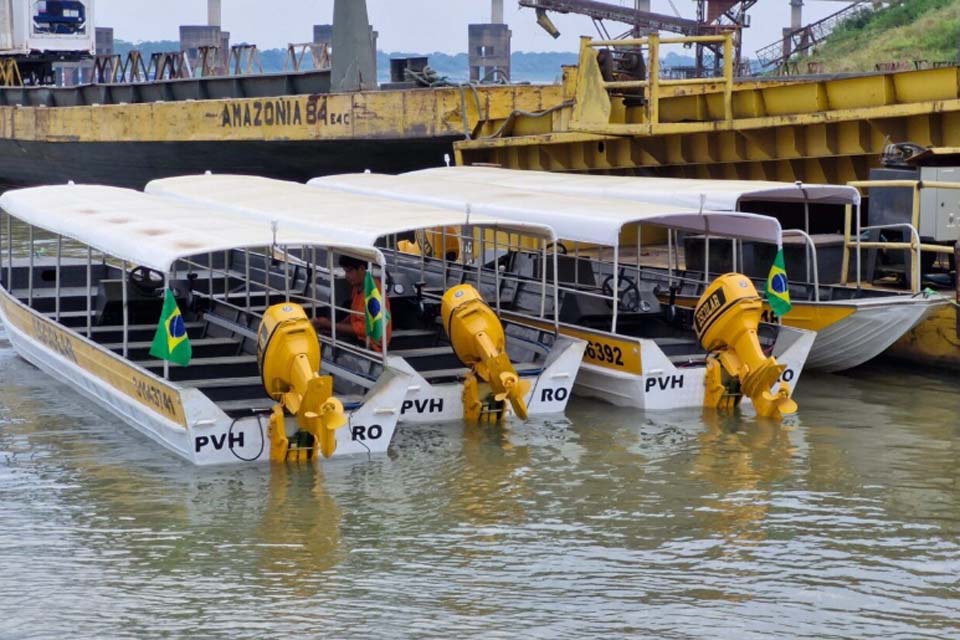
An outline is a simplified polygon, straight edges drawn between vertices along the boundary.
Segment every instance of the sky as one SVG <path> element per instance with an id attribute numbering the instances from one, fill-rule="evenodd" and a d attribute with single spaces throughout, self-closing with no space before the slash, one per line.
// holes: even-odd
<path id="1" fill-rule="evenodd" d="M 367 0 L 370 21 L 380 34 L 378 48 L 385 51 L 458 53 L 466 50 L 467 23 L 490 21 L 490 1 L 485 0 Z M 284 48 L 290 43 L 306 42 L 312 39 L 312 25 L 332 22 L 333 0 L 222 0 L 223 28 L 231 32 L 232 43 L 253 42 L 261 49 Z M 149 40 L 177 40 L 180 24 L 204 24 L 206 20 L 206 0 L 96 0 L 96 25 L 115 28 L 115 38 L 134 42 Z M 513 51 L 577 51 L 579 35 L 597 35 L 592 22 L 584 16 L 550 14 L 562 35 L 555 41 L 535 23 L 535 13 L 529 9 L 520 9 L 513 0 L 505 0 L 505 20 L 513 31 Z M 781 29 L 789 23 L 789 0 L 760 0 L 751 11 L 752 26 L 745 33 L 744 55 L 779 38 Z M 846 6 L 850 2 L 819 0 L 806 0 L 804 11 L 805 23 L 824 17 Z M 695 18 L 695 2 L 689 0 L 653 0 L 651 10 L 675 15 L 671 4 L 685 17 Z M 606 0 L 614 3 L 633 7 L 633 0 Z M 611 35 L 620 25 L 610 25 Z"/>

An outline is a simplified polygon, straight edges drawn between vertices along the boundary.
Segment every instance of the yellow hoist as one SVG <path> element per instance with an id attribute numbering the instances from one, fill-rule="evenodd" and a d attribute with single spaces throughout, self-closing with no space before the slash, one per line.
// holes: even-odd
<path id="1" fill-rule="evenodd" d="M 797 412 L 798 406 L 790 397 L 790 387 L 782 381 L 774 394 L 770 390 L 780 378 L 786 366 L 777 363 L 776 358 L 765 356 L 759 343 L 757 333 L 762 311 L 762 301 L 751 281 L 743 274 L 729 273 L 718 277 L 702 295 L 695 308 L 694 327 L 703 347 L 708 350 L 704 405 L 724 410 L 731 410 L 737 406 L 743 394 L 751 398 L 758 415 L 778 419 Z"/>
<path id="2" fill-rule="evenodd" d="M 336 431 L 347 422 L 342 403 L 333 396 L 333 377 L 319 375 L 321 349 L 316 333 L 302 306 L 288 302 L 272 306 L 266 310 L 258 331 L 258 361 L 265 390 L 278 403 L 273 409 L 269 424 L 270 456 L 273 462 L 301 462 L 316 459 L 318 450 L 324 457 L 332 456 L 336 448 Z M 287 437 L 285 422 L 285 411 L 295 416 L 299 429 L 293 436 Z"/>
<path id="3" fill-rule="evenodd" d="M 465 377 L 463 395 L 464 415 L 466 422 L 475 423 L 486 417 L 497 422 L 503 419 L 508 400 L 518 418 L 525 420 L 528 412 L 525 397 L 530 388 L 530 382 L 521 380 L 506 351 L 506 343 L 504 330 L 494 311 L 487 305 L 474 287 L 464 284 L 449 289 L 442 298 L 441 313 L 443 324 L 456 354 L 463 364 L 471 369 Z M 490 385 L 491 393 L 485 400 L 481 399 L 479 379 Z"/>

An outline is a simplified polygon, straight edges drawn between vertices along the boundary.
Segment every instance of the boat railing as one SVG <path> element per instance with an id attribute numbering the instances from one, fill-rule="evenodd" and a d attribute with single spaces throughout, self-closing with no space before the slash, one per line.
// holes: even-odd
<path id="1" fill-rule="evenodd" d="M 814 290 L 814 301 L 820 303 L 820 297 L 819 275 L 817 249 L 811 236 L 803 230 L 797 229 L 786 229 L 782 231 L 782 236 L 786 237 L 791 236 L 798 236 L 804 239 L 807 251 L 805 252 L 806 262 L 806 282 L 811 284 L 811 270 L 812 272 L 812 282 Z"/>
<path id="2" fill-rule="evenodd" d="M 859 217 L 852 214 L 852 206 L 846 206 L 844 229 L 844 244 L 842 264 L 841 284 L 847 284 L 849 268 L 850 251 L 855 250 L 856 278 L 857 287 L 861 287 L 861 250 L 866 249 L 884 249 L 903 250 L 908 252 L 914 265 L 911 276 L 911 289 L 913 293 L 920 293 L 922 284 L 921 256 L 923 252 L 938 254 L 954 255 L 957 246 L 922 243 L 918 230 L 920 228 L 921 194 L 923 189 L 930 188 L 955 190 L 960 189 L 960 182 L 909 180 L 868 180 L 848 182 L 848 185 L 856 188 L 862 193 L 871 188 L 908 188 L 912 190 L 911 223 L 902 223 L 861 227 Z M 893 241 L 862 241 L 862 231 L 879 230 L 886 228 L 897 228 L 908 229 L 911 237 L 911 242 Z"/>
<path id="3" fill-rule="evenodd" d="M 575 104 L 570 124 L 572 129 L 584 128 L 596 133 L 626 133 L 633 125 L 614 125 L 610 123 L 611 107 L 609 96 L 612 92 L 639 91 L 643 99 L 644 121 L 642 126 L 655 135 L 660 125 L 660 101 L 663 96 L 662 89 L 674 87 L 695 87 L 707 92 L 723 92 L 723 121 L 733 121 L 734 49 L 734 33 L 727 32 L 717 35 L 662 37 L 656 32 L 643 37 L 611 40 L 594 40 L 589 37 L 581 37 Z M 660 77 L 660 55 L 661 45 L 681 44 L 685 46 L 709 44 L 722 46 L 723 76 L 713 77 L 670 79 Z M 648 63 L 647 80 L 616 80 L 605 77 L 598 55 L 599 48 L 646 49 Z M 606 91 L 597 93 L 598 85 Z M 602 115 L 606 115 L 605 122 L 600 121 Z"/>
<path id="4" fill-rule="evenodd" d="M 381 364 L 383 359 L 381 354 L 357 345 L 353 345 L 338 339 L 334 336 L 318 335 L 319 341 L 338 351 L 343 351 L 370 361 L 376 364 Z M 200 292 L 193 292 L 196 296 L 214 301 L 222 307 L 240 314 L 246 314 L 251 317 L 258 317 L 262 315 L 258 313 L 251 308 L 238 305 L 214 295 L 210 295 Z M 289 298 L 290 302 L 299 300 L 305 303 L 316 302 L 312 297 L 293 294 Z M 345 311 L 356 315 L 359 312 L 335 306 L 336 311 Z M 324 307 L 327 303 L 319 303 Z"/>

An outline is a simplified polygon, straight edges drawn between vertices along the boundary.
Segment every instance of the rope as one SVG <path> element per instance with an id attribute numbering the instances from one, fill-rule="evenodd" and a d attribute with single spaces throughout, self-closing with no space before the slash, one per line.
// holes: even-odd
<path id="1" fill-rule="evenodd" d="M 960 303 L 953 298 L 945 295 L 928 287 L 911 297 L 915 297 L 922 295 L 926 298 L 930 298 L 932 297 L 941 299 L 960 309 Z"/>

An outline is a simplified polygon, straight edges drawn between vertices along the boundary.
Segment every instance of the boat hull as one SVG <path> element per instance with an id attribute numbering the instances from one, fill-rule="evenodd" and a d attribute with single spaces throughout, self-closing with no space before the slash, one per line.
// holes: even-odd
<path id="1" fill-rule="evenodd" d="M 817 335 L 807 363 L 808 369 L 835 372 L 860 366 L 887 350 L 912 328 L 946 303 L 936 299 L 928 300 L 903 296 L 855 300 L 836 303 L 794 303 L 794 308 L 783 320 L 784 324 L 816 331 Z M 815 314 L 818 320 L 808 321 Z"/>
<path id="2" fill-rule="evenodd" d="M 701 407 L 704 403 L 704 396 L 706 369 L 702 364 L 687 366 L 678 366 L 665 356 L 653 340 L 640 340 L 643 372 L 638 374 L 615 370 L 584 361 L 573 389 L 577 395 L 599 399 L 618 406 L 631 407 L 649 411 L 663 411 Z M 772 351 L 778 362 L 786 367 L 777 386 L 781 381 L 787 383 L 792 395 L 804 368 L 815 337 L 812 332 L 782 328 Z M 743 404 L 751 404 L 748 398 L 743 398 Z"/>
<path id="3" fill-rule="evenodd" d="M 521 369 L 520 377 L 531 385 L 526 399 L 529 416 L 562 415 L 573 392 L 573 385 L 587 343 L 576 338 L 558 337 L 542 369 L 535 374 L 525 374 Z M 405 370 L 409 377 L 408 394 L 402 404 L 399 420 L 401 425 L 420 425 L 464 420 L 463 401 L 464 382 L 431 383 L 398 357 L 393 359 L 398 361 L 396 366 Z M 324 371 L 337 377 L 338 365 L 324 361 Z M 481 395 L 487 393 L 482 385 Z"/>
<path id="4" fill-rule="evenodd" d="M 0 290 L 0 317 L 12 346 L 19 355 L 55 379 L 113 413 L 145 436 L 188 461 L 198 465 L 269 462 L 268 416 L 230 418 L 197 389 L 183 388 L 152 375 L 80 336 L 68 331 L 16 300 L 4 290 Z M 385 452 L 392 438 L 403 402 L 411 383 L 404 372 L 390 370 L 385 374 L 363 404 L 348 415 L 348 426 L 337 431 L 337 447 L 334 457 Z"/>
<path id="5" fill-rule="evenodd" d="M 884 355 L 896 360 L 960 373 L 960 333 L 957 329 L 957 307 L 949 304 L 934 311 L 895 342 Z"/>
<path id="6" fill-rule="evenodd" d="M 860 366 L 883 353 L 914 327 L 947 303 L 943 299 L 913 297 L 904 295 L 822 302 L 794 301 L 790 313 L 780 319 L 783 325 L 816 332 L 816 338 L 806 364 L 807 369 L 830 372 L 837 372 Z M 685 296 L 677 302 L 693 309 L 698 299 Z M 764 317 L 769 318 L 773 315 L 768 304 L 764 301 Z"/>

